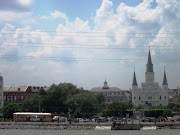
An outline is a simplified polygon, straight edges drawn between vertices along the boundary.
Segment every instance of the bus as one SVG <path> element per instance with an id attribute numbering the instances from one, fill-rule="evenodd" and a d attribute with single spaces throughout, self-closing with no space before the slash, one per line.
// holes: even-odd
<path id="1" fill-rule="evenodd" d="M 52 121 L 52 117 L 51 113 L 41 113 L 27 112 L 15 112 L 17 113 L 13 113 L 13 118 L 14 122 L 27 122 L 25 121 L 29 122 L 27 121 L 32 122 L 30 121 L 35 122 L 50 122 Z"/>

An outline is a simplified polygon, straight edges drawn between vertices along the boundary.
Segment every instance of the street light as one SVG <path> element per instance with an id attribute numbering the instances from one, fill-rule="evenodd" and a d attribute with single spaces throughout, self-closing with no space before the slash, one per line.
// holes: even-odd
<path id="1" fill-rule="evenodd" d="M 40 100 L 41 96 L 39 96 L 39 112 L 41 112 Z"/>

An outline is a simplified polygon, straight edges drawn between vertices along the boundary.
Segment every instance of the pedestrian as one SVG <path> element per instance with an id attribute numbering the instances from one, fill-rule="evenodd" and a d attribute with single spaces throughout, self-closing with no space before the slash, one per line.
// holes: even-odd
<path id="1" fill-rule="evenodd" d="M 59 124 L 59 115 L 57 121 Z"/>

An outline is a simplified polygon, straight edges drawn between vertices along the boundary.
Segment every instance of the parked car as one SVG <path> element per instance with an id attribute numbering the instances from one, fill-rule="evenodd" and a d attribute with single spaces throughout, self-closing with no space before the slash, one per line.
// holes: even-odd
<path id="1" fill-rule="evenodd" d="M 103 117 L 99 117 L 97 121 L 98 122 L 107 122 L 108 121 L 107 118 Z"/>
<path id="2" fill-rule="evenodd" d="M 81 122 L 85 122 L 85 119 L 81 118 L 78 118 L 78 121 Z"/>
<path id="3" fill-rule="evenodd" d="M 59 116 L 54 116 L 53 119 L 53 121 L 59 121 L 57 120 L 61 117 Z"/>
<path id="4" fill-rule="evenodd" d="M 153 117 L 146 117 L 142 119 L 142 122 L 154 122 L 155 120 L 155 118 Z"/>
<path id="5" fill-rule="evenodd" d="M 163 116 L 159 116 L 157 120 L 157 121 L 162 122 L 162 121 L 166 121 L 166 118 Z"/>
<path id="6" fill-rule="evenodd" d="M 179 115 L 175 115 L 174 117 L 173 115 L 173 120 L 176 121 L 180 121 L 180 116 Z"/>
<path id="7" fill-rule="evenodd" d="M 172 118 L 174 117 L 167 117 L 166 121 L 169 122 L 174 122 L 176 121 Z"/>

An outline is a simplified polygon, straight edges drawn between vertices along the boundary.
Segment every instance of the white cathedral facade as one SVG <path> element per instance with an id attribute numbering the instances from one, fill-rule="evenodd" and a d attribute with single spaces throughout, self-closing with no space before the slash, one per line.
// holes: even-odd
<path id="1" fill-rule="evenodd" d="M 139 88 L 136 79 L 135 70 L 134 73 L 132 85 L 132 102 L 134 106 L 142 105 L 145 106 L 149 107 L 150 106 L 164 106 L 168 105 L 168 85 L 166 75 L 165 69 L 164 71 L 164 75 L 163 80 L 162 87 L 159 86 L 158 82 L 155 82 L 154 78 L 153 65 L 151 59 L 150 49 L 149 51 L 148 60 L 146 66 L 145 78 L 145 82 L 141 84 L 141 88 L 140 86 Z"/>

